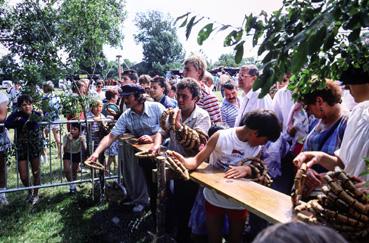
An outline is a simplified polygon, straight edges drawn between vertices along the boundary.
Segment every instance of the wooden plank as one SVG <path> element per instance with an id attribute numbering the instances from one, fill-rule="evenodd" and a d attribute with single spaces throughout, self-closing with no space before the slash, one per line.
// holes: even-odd
<path id="1" fill-rule="evenodd" d="M 224 172 L 217 170 L 205 163 L 202 163 L 199 168 L 190 174 L 191 179 L 203 185 L 216 191 L 226 197 L 231 198 L 245 206 L 249 211 L 267 220 L 272 223 L 284 223 L 292 221 L 292 204 L 290 196 L 284 194 L 246 179 L 230 179 L 224 178 Z"/>
<path id="2" fill-rule="evenodd" d="M 228 179 L 224 178 L 224 172 L 217 170 L 205 163 L 202 163 L 197 170 L 190 173 L 191 180 L 192 180 L 202 185 L 212 189 L 229 198 L 231 198 L 245 206 L 249 211 L 267 220 L 272 223 L 284 223 L 292 221 L 293 214 L 292 211 L 292 204 L 290 196 L 289 196 L 246 179 Z M 129 143 L 138 151 L 148 150 L 152 144 L 141 144 Z M 121 140 L 127 141 L 130 137 L 121 137 Z"/>

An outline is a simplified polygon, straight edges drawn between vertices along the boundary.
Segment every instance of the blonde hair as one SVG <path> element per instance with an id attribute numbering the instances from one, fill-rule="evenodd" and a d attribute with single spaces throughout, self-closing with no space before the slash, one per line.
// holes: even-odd
<path id="1" fill-rule="evenodd" d="M 95 100 L 93 101 L 92 101 L 91 105 L 91 109 L 94 108 L 95 108 L 101 105 L 102 107 L 103 103 L 101 100 Z"/>
<path id="2" fill-rule="evenodd" d="M 201 81 L 204 77 L 204 75 L 207 68 L 207 65 L 204 59 L 201 57 L 197 55 L 193 55 L 185 60 L 184 65 L 191 64 L 192 64 L 197 71 L 201 71 L 200 77 L 199 77 Z"/>

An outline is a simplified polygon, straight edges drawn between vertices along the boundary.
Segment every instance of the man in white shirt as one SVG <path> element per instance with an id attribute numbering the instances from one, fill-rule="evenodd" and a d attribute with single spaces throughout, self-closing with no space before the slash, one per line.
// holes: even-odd
<path id="1" fill-rule="evenodd" d="M 241 89 L 244 91 L 244 95 L 241 99 L 241 103 L 238 115 L 235 122 L 235 127 L 239 125 L 242 117 L 248 112 L 253 111 L 259 109 L 266 109 L 273 110 L 272 100 L 269 94 L 268 94 L 262 98 L 259 98 L 260 90 L 254 91 L 253 92 L 252 87 L 259 74 L 258 68 L 254 65 L 245 65 L 240 68 L 238 77 L 239 87 Z"/>

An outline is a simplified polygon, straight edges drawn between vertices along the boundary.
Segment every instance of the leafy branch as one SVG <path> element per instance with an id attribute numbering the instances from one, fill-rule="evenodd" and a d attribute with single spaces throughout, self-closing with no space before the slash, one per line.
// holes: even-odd
<path id="1" fill-rule="evenodd" d="M 253 36 L 252 43 L 254 47 L 258 47 L 258 55 L 263 65 L 262 74 L 254 84 L 254 89 L 262 88 L 261 96 L 266 95 L 273 84 L 280 80 L 286 72 L 291 72 L 295 77 L 293 87 L 301 87 L 305 85 L 296 83 L 306 82 L 316 75 L 321 81 L 326 78 L 339 79 L 344 71 L 354 68 L 362 69 L 369 73 L 369 64 L 368 45 L 365 41 L 369 25 L 369 2 L 356 0 L 351 1 L 343 0 L 285 0 L 282 7 L 270 15 L 264 12 L 257 15 L 245 15 L 242 25 L 237 28 L 233 28 L 224 39 L 224 46 L 234 46 L 236 62 L 240 62 L 243 55 L 243 47 L 248 36 Z M 197 35 L 200 46 L 212 34 L 219 31 L 225 31 L 232 26 L 217 24 L 209 20 Z M 176 22 L 184 19 L 180 27 L 186 27 L 186 37 L 190 36 L 191 31 L 194 26 L 206 18 L 187 13 L 177 18 Z M 306 86 L 307 90 L 314 86 Z"/>

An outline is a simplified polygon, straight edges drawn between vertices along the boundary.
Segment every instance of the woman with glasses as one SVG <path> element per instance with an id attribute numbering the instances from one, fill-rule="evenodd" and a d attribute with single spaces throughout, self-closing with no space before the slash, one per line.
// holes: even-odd
<path id="1" fill-rule="evenodd" d="M 303 147 L 303 151 L 321 151 L 331 155 L 333 155 L 336 150 L 340 148 L 347 122 L 348 114 L 342 107 L 341 102 L 342 91 L 339 85 L 333 81 L 327 79 L 325 89 L 317 90 L 302 96 L 301 101 L 309 115 L 313 115 L 315 119 L 311 121 L 309 128 L 310 131 L 305 140 Z M 319 165 L 314 165 L 308 172 L 308 176 L 306 180 L 306 188 L 305 195 L 307 195 L 316 188 L 320 186 L 322 181 L 323 175 L 328 170 Z"/>

